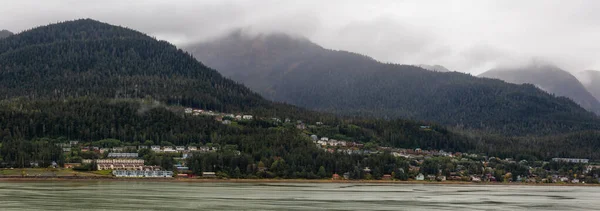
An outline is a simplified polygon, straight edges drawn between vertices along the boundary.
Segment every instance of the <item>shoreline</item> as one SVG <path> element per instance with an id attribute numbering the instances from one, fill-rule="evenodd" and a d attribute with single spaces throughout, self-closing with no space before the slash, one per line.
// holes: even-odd
<path id="1" fill-rule="evenodd" d="M 127 178 L 105 177 L 86 177 L 79 176 L 75 177 L 0 177 L 0 183 L 5 182 L 45 182 L 49 181 L 54 182 L 65 182 L 69 181 L 76 182 L 106 181 L 131 182 L 172 182 L 195 183 L 277 183 L 314 184 L 332 183 L 333 184 L 370 184 L 393 185 L 458 185 L 491 185 L 526 186 L 577 186 L 600 187 L 600 184 L 572 183 L 517 183 L 477 182 L 453 181 L 445 181 L 441 182 L 437 181 L 405 181 L 383 180 L 342 180 L 320 179 L 316 180 L 300 179 L 207 179 L 185 178 Z"/>

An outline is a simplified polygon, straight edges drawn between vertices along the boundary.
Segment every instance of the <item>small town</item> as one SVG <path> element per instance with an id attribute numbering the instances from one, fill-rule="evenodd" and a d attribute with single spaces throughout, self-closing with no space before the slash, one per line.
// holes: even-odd
<path id="1" fill-rule="evenodd" d="M 375 155 L 388 154 L 407 163 L 407 166 L 385 172 L 378 171 L 369 166 L 360 166 L 360 172 L 334 172 L 328 175 L 321 173 L 319 179 L 330 179 L 334 181 L 351 180 L 371 180 L 448 182 L 501 183 L 533 183 L 592 184 L 600 182 L 600 164 L 592 162 L 588 159 L 574 158 L 556 158 L 546 161 L 515 160 L 510 158 L 489 157 L 484 155 L 416 148 L 412 149 L 385 147 L 345 140 L 338 140 L 312 134 L 308 136 L 315 147 L 329 153 L 351 155 Z M 207 171 L 193 171 L 188 164 L 191 157 L 211 153 L 216 153 L 228 150 L 238 157 L 242 152 L 209 143 L 201 145 L 176 146 L 169 143 L 162 145 L 155 145 L 150 142 L 145 144 L 129 145 L 114 139 L 100 140 L 97 145 L 72 141 L 58 144 L 67 158 L 63 164 L 52 162 L 50 166 L 42 166 L 36 162 L 29 163 L 29 169 L 48 168 L 70 170 L 70 174 L 61 174 L 65 176 L 79 175 L 124 178 L 187 178 L 210 179 L 230 179 L 235 178 L 221 172 Z M 184 114 L 194 116 L 208 116 L 225 125 L 235 125 L 239 122 L 259 119 L 249 114 L 228 114 L 185 107 Z M 304 130 L 310 127 L 320 127 L 325 126 L 323 122 L 317 122 L 310 124 L 297 120 L 273 118 L 266 118 L 269 122 L 294 124 L 297 129 Z M 32 175 L 23 170 L 19 176 L 32 177 L 57 176 L 56 170 Z M 9 175 L 1 172 L 15 172 L 13 167 L 0 170 L 0 177 Z M 269 172 L 270 169 L 262 164 L 258 169 L 258 176 L 262 172 Z M 430 126 L 420 126 L 424 130 L 431 130 Z"/>

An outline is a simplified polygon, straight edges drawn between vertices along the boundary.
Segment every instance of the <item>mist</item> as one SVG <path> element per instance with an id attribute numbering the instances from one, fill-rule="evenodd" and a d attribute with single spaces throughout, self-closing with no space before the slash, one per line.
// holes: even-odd
<path id="1" fill-rule="evenodd" d="M 267 0 L 261 1 L 247 1 L 215 0 L 195 1 L 187 0 L 166 2 L 153 0 L 139 1 L 80 1 L 74 0 L 40 1 L 25 0 L 21 1 L 3 1 L 0 10 L 0 29 L 6 29 L 16 33 L 38 26 L 61 21 L 83 18 L 90 18 L 135 29 L 180 46 L 201 42 L 241 28 L 254 33 L 264 33 L 281 32 L 305 37 L 326 48 L 351 51 L 370 56 L 380 61 L 407 64 L 438 64 L 446 67 L 450 70 L 478 74 L 494 67 L 527 63 L 533 58 L 545 60 L 574 73 L 589 69 L 600 69 L 600 43 L 598 39 L 600 35 L 600 12 L 600 1 L 589 0 L 585 1 L 541 0 L 520 1 L 512 0 L 450 0 L 400 1 L 386 0 L 369 2 L 361 1 L 303 1 L 299 2 Z"/>

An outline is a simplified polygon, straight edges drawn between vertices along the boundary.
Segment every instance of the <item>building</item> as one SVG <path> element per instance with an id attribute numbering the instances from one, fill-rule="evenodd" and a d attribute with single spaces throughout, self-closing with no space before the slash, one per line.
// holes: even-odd
<path id="1" fill-rule="evenodd" d="M 222 124 L 226 125 L 230 125 L 232 122 L 229 120 L 224 120 L 223 119 Z"/>
<path id="2" fill-rule="evenodd" d="M 572 158 L 553 158 L 552 161 L 556 162 L 560 162 L 577 163 L 588 163 L 589 161 L 589 159 Z"/>
<path id="3" fill-rule="evenodd" d="M 190 146 L 188 147 L 189 151 L 196 151 L 199 149 L 195 146 Z"/>
<path id="4" fill-rule="evenodd" d="M 414 178 L 418 181 L 423 181 L 424 179 L 424 175 L 421 173 L 420 173 Z"/>
<path id="5" fill-rule="evenodd" d="M 64 168 L 72 168 L 76 167 L 81 166 L 81 163 L 65 163 L 64 166 Z"/>
<path id="6" fill-rule="evenodd" d="M 177 151 L 185 151 L 185 147 L 183 146 L 176 146 L 175 149 Z"/>
<path id="7" fill-rule="evenodd" d="M 161 146 L 156 145 L 152 145 L 151 148 L 152 150 L 156 152 L 156 151 L 160 151 L 161 150 Z"/>
<path id="8" fill-rule="evenodd" d="M 165 146 L 164 148 L 163 146 L 162 152 L 166 152 L 168 153 L 172 152 L 176 152 L 176 151 L 173 147 L 169 146 Z"/>
<path id="9" fill-rule="evenodd" d="M 207 178 L 216 178 L 216 173 L 214 172 L 203 172 L 202 175 L 202 177 Z"/>
<path id="10" fill-rule="evenodd" d="M 332 176 L 332 180 L 340 180 L 341 178 L 339 174 L 333 174 Z"/>
<path id="11" fill-rule="evenodd" d="M 251 115 L 244 115 L 241 117 L 245 120 L 252 120 L 253 118 L 253 116 Z"/>
<path id="12" fill-rule="evenodd" d="M 168 178 L 173 177 L 173 172 L 171 171 L 165 171 L 147 170 L 149 171 L 141 170 L 113 170 L 112 174 L 117 177 L 141 177 L 162 178 Z"/>
<path id="13" fill-rule="evenodd" d="M 108 158 L 138 158 L 138 153 L 109 153 L 108 156 Z"/>
<path id="14" fill-rule="evenodd" d="M 185 108 L 184 112 L 187 114 L 191 114 L 193 111 L 193 109 L 191 108 Z"/>
<path id="15" fill-rule="evenodd" d="M 392 180 L 392 176 L 389 174 L 385 174 L 382 176 L 382 180 Z"/>

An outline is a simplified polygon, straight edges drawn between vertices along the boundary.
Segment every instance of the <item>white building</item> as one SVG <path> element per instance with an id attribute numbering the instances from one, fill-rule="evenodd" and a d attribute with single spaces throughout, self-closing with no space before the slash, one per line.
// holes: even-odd
<path id="1" fill-rule="evenodd" d="M 577 163 L 588 163 L 589 161 L 589 159 L 572 158 L 553 158 L 552 161 L 556 162 L 560 162 Z"/>
<path id="2" fill-rule="evenodd" d="M 159 177 L 166 178 L 173 177 L 173 172 L 171 171 L 155 171 L 151 170 L 147 171 L 141 170 L 115 170 L 112 172 L 114 176 L 119 177 L 150 177 L 161 178 Z"/>
<path id="3" fill-rule="evenodd" d="M 192 114 L 193 110 L 192 108 L 185 108 L 184 112 L 187 114 Z"/>
<path id="4" fill-rule="evenodd" d="M 253 116 L 251 115 L 243 115 L 242 118 L 246 120 L 252 120 L 253 118 Z"/>

